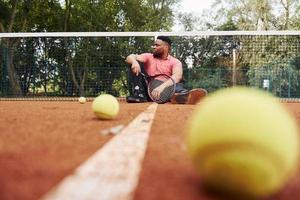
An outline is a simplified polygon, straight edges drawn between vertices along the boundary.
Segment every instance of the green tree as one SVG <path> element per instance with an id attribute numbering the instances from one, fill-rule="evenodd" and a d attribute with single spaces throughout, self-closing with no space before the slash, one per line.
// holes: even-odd
<path id="1" fill-rule="evenodd" d="M 54 20 L 56 13 L 50 13 L 49 10 L 57 10 L 59 7 L 59 2 L 54 0 L 45 2 L 41 0 L 34 1 L 26 0 L 13 0 L 9 1 L 1 1 L 0 5 L 4 12 L 0 16 L 0 32 L 20 32 L 43 31 L 52 31 L 56 28 L 51 27 L 53 21 L 57 22 L 60 20 Z M 3 38 L 1 41 L 1 45 L 7 49 L 7 57 L 5 66 L 7 67 L 11 92 L 14 95 L 21 95 L 22 93 L 21 82 L 20 84 L 21 79 L 17 75 L 17 71 L 20 72 L 14 58 L 15 52 L 21 44 L 21 38 L 15 38 L 11 39 L 7 38 Z"/>
<path id="2" fill-rule="evenodd" d="M 99 85 L 105 76 L 109 79 L 104 83 L 114 88 L 115 79 L 125 74 L 121 73 L 120 66 L 124 65 L 124 57 L 134 50 L 138 52 L 149 47 L 152 41 L 148 38 L 138 38 L 132 37 L 123 39 L 119 38 L 106 37 L 100 38 L 71 38 L 63 37 L 61 38 L 26 38 L 2 39 L 0 44 L 7 49 L 9 59 L 5 59 L 8 70 L 10 85 L 13 94 L 17 95 L 26 94 L 34 83 L 36 87 L 43 87 L 46 93 L 52 88 L 58 88 L 62 95 L 84 94 L 86 90 L 91 90 L 84 87 L 87 82 Z M 130 1 L 116 0 L 89 1 L 81 0 L 67 0 L 63 1 L 55 0 L 50 0 L 46 1 L 40 0 L 33 1 L 27 0 L 9 0 L 0 2 L 1 13 L 0 16 L 0 28 L 1 32 L 38 32 L 61 31 L 69 32 L 84 31 L 164 31 L 171 30 L 174 15 L 171 7 L 179 1 L 177 0 L 134 0 Z M 27 70 L 29 66 L 35 69 L 33 72 L 34 76 Z M 95 68 L 102 73 L 91 73 Z M 97 93 L 100 89 L 95 89 L 98 91 L 91 91 Z M 33 46 L 30 49 L 29 44 Z"/>
<path id="3" fill-rule="evenodd" d="M 295 30 L 300 28 L 298 21 L 299 21 L 299 1 L 295 0 L 234 0 L 216 0 L 214 6 L 219 8 L 216 14 L 210 18 L 223 23 L 229 20 L 233 20 L 239 30 L 287 30 L 291 29 Z M 223 24 L 220 24 L 215 23 L 215 26 L 219 26 Z"/>

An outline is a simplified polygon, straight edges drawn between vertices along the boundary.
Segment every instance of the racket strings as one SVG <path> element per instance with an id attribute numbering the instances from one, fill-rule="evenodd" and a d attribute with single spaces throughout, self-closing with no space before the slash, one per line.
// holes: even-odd
<path id="1" fill-rule="evenodd" d="M 167 101 L 172 97 L 173 93 L 173 86 L 168 86 L 170 87 L 165 88 L 162 93 L 161 93 L 159 97 L 159 101 L 165 102 Z"/>

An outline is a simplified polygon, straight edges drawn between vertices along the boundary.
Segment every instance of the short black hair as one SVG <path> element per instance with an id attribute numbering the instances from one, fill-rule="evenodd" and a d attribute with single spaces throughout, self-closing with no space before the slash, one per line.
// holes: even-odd
<path id="1" fill-rule="evenodd" d="M 158 36 L 157 39 L 161 40 L 167 43 L 171 46 L 172 42 L 170 38 L 167 36 Z"/>

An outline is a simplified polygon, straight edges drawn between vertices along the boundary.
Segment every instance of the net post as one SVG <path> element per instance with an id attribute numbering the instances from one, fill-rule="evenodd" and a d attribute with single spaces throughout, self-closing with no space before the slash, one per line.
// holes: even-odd
<path id="1" fill-rule="evenodd" d="M 287 68 L 288 72 L 288 98 L 291 98 L 291 72 L 289 64 Z"/>
<path id="2" fill-rule="evenodd" d="M 236 50 L 234 47 L 233 52 L 233 58 L 232 73 L 232 86 L 236 86 Z"/>

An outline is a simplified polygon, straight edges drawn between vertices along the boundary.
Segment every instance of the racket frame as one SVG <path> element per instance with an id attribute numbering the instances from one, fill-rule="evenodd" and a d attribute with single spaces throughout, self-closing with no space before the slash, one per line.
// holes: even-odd
<path id="1" fill-rule="evenodd" d="M 160 103 L 165 103 L 171 99 L 171 97 L 175 94 L 176 84 L 175 80 L 170 76 L 165 74 L 158 74 L 151 76 L 149 76 L 141 72 L 140 72 L 145 81 L 147 85 L 147 87 L 148 95 L 153 102 Z M 157 98 L 152 97 L 151 93 L 152 91 L 150 89 L 149 85 L 151 82 L 151 81 L 155 80 L 156 77 L 160 77 L 158 76 L 163 76 L 167 78 L 168 78 L 167 81 L 170 79 L 173 83 L 173 90 L 169 98 L 169 99 L 163 101 L 159 100 L 155 99 Z M 170 87 L 169 85 L 168 87 Z"/>

